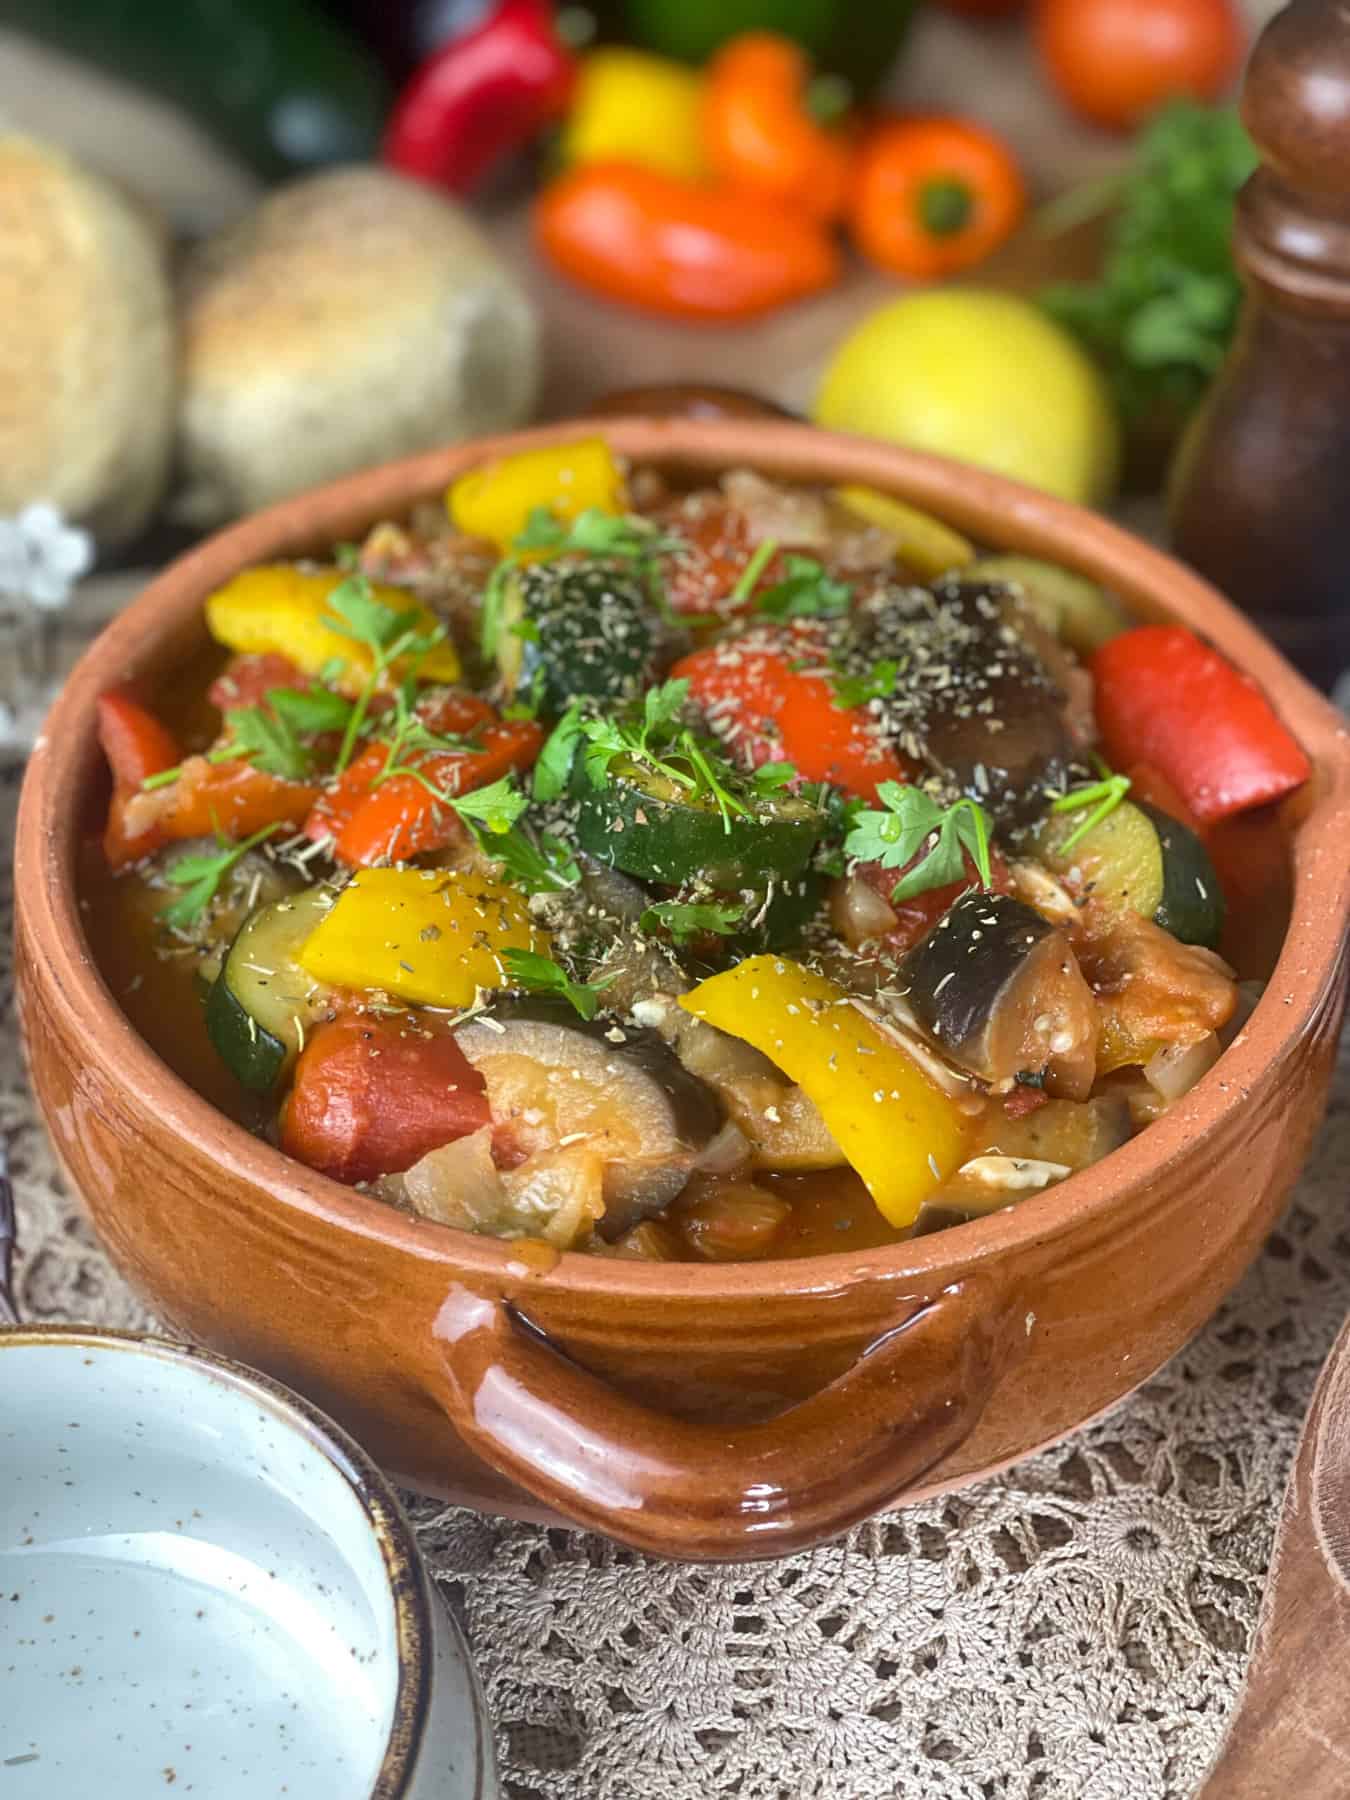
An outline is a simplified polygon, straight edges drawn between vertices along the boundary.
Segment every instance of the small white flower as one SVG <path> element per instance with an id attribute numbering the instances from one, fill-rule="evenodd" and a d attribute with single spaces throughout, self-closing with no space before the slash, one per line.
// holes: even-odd
<path id="1" fill-rule="evenodd" d="M 39 609 L 58 609 L 66 606 L 72 585 L 92 567 L 95 549 L 89 532 L 66 525 L 60 511 L 50 503 L 40 502 L 28 505 L 13 519 L 0 518 L 0 592 L 27 600 Z"/>

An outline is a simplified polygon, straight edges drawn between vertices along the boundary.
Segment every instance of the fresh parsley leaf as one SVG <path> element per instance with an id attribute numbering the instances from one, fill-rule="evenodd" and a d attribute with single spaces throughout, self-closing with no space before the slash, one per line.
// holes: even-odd
<path id="1" fill-rule="evenodd" d="M 688 699 L 691 683 L 688 677 L 666 681 L 648 689 L 644 697 L 644 742 L 652 733 L 669 726 L 674 726 L 681 718 Z"/>
<path id="2" fill-rule="evenodd" d="M 798 771 L 793 763 L 785 761 L 777 761 L 760 765 L 753 772 L 752 781 L 756 791 L 762 794 L 773 793 L 783 788 L 797 778 Z"/>
<path id="3" fill-rule="evenodd" d="M 853 598 L 852 589 L 845 583 L 830 576 L 823 565 L 816 559 L 799 555 L 789 555 L 785 560 L 785 577 L 757 596 L 757 610 L 774 618 L 815 617 L 837 616 L 848 611 Z"/>
<path id="4" fill-rule="evenodd" d="M 745 910 L 744 904 L 690 903 L 667 901 L 657 903 L 644 910 L 639 919 L 640 929 L 649 933 L 662 928 L 668 931 L 677 944 L 684 945 L 694 938 L 710 933 L 726 936 L 732 933 L 744 922 Z"/>
<path id="5" fill-rule="evenodd" d="M 639 515 L 609 513 L 597 507 L 588 508 L 564 525 L 547 507 L 535 507 L 530 510 L 524 530 L 513 540 L 513 548 L 520 551 L 547 550 L 555 554 L 574 553 L 618 559 L 644 560 L 682 547 L 682 540 L 664 533 L 656 523 Z"/>
<path id="6" fill-rule="evenodd" d="M 875 662 L 865 673 L 858 675 L 836 675 L 830 680 L 834 695 L 833 704 L 838 708 L 846 710 L 864 706 L 874 699 L 885 699 L 893 693 L 900 667 L 896 659 L 882 659 Z"/>
<path id="7" fill-rule="evenodd" d="M 345 572 L 358 572 L 360 565 L 360 547 L 352 542 L 341 542 L 334 546 L 333 559 L 337 567 Z"/>
<path id="8" fill-rule="evenodd" d="M 1052 801 L 1050 809 L 1053 814 L 1064 814 L 1086 810 L 1087 815 L 1056 848 L 1061 855 L 1070 851 L 1098 825 L 1113 813 L 1130 791 L 1132 779 L 1122 774 L 1108 774 L 1098 782 L 1077 787 Z"/>
<path id="9" fill-rule="evenodd" d="M 975 864 L 980 884 L 987 888 L 993 879 L 989 853 L 989 822 L 981 806 L 967 797 L 944 809 L 921 789 L 885 781 L 877 790 L 885 811 L 870 810 L 857 813 L 844 845 L 848 857 L 906 871 L 891 893 L 897 903 L 936 888 L 951 886 L 966 879 L 966 855 Z"/>
<path id="10" fill-rule="evenodd" d="M 540 664 L 533 670 L 529 692 L 523 698 L 519 698 L 502 708 L 502 718 L 509 720 L 536 719 L 540 713 L 543 703 L 547 677 L 544 666 Z"/>
<path id="11" fill-rule="evenodd" d="M 1042 305 L 1080 340 L 1106 372 L 1120 412 L 1127 421 L 1182 421 L 1200 400 L 1232 341 L 1243 293 L 1232 256 L 1231 236 L 1235 196 L 1257 163 L 1253 147 L 1234 111 L 1179 101 L 1159 112 L 1137 137 L 1131 165 L 1121 176 L 1070 191 L 1046 209 L 1045 228 L 1062 229 L 1115 206 L 1106 255 L 1096 281 L 1058 284 L 1041 294 Z"/>
<path id="12" fill-rule="evenodd" d="M 353 703 L 341 695 L 321 685 L 314 685 L 306 690 L 288 689 L 269 689 L 265 697 L 273 712 L 293 731 L 300 734 L 317 734 L 344 729 L 351 715 Z"/>
<path id="13" fill-rule="evenodd" d="M 335 586 L 325 599 L 326 610 L 337 616 L 326 621 L 329 627 L 377 652 L 385 650 L 421 625 L 423 614 L 418 606 L 397 612 L 375 597 L 369 579 L 354 573 Z"/>
<path id="14" fill-rule="evenodd" d="M 505 967 L 513 981 L 532 991 L 558 994 L 566 998 L 582 1018 L 589 1021 L 594 1018 L 601 1004 L 600 997 L 604 988 L 617 978 L 617 972 L 592 983 L 584 984 L 573 981 L 562 967 L 553 959 L 531 951 L 509 948 L 502 953 Z"/>
<path id="15" fill-rule="evenodd" d="M 528 805 L 528 798 L 514 783 L 510 776 L 505 776 L 490 784 L 461 795 L 440 795 L 463 819 L 479 821 L 493 836 L 503 836 L 511 830 Z"/>
<path id="16" fill-rule="evenodd" d="M 525 526 L 513 540 L 513 548 L 520 550 L 555 549 L 561 545 L 566 535 L 564 526 L 548 506 L 536 505 L 529 510 Z"/>
<path id="17" fill-rule="evenodd" d="M 728 598 L 728 606 L 733 609 L 743 605 L 748 601 L 767 566 L 779 549 L 778 540 L 766 539 L 759 543 L 745 565 Z"/>
<path id="18" fill-rule="evenodd" d="M 227 710 L 223 718 L 230 738 L 226 747 L 231 756 L 249 760 L 254 768 L 283 779 L 302 780 L 312 771 L 312 757 L 299 740 L 291 725 L 262 706 Z"/>
<path id="19" fill-rule="evenodd" d="M 213 900 L 223 879 L 248 851 L 280 829 L 279 823 L 272 822 L 236 845 L 225 843 L 215 854 L 191 853 L 180 856 L 167 867 L 164 877 L 169 883 L 185 891 L 160 910 L 160 917 L 174 929 L 186 929 L 196 922 Z"/>
<path id="20" fill-rule="evenodd" d="M 532 833 L 519 825 L 495 836 L 479 832 L 479 842 L 486 853 L 502 864 L 505 871 L 515 883 L 529 893 L 556 893 L 575 886 L 581 878 L 581 870 L 569 847 L 556 835 L 546 832 Z"/>
<path id="21" fill-rule="evenodd" d="M 583 736 L 581 704 L 574 702 L 563 715 L 545 743 L 535 764 L 533 775 L 533 794 L 535 799 L 546 802 L 557 798 L 566 791 L 578 744 Z"/>

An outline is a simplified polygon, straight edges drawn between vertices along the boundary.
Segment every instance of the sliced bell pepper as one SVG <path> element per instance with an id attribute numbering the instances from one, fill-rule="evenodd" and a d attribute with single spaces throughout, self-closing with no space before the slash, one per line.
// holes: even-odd
<path id="1" fill-rule="evenodd" d="M 426 784 L 456 795 L 489 785 L 507 773 L 529 769 L 537 757 L 544 734 L 534 721 L 497 721 L 481 728 L 474 750 L 419 753 L 405 759 L 419 773 L 395 775 L 375 787 L 389 759 L 388 746 L 374 744 L 347 769 L 335 795 L 322 797 L 305 825 L 310 837 L 335 831 L 334 858 L 346 866 L 361 867 L 383 861 L 399 862 L 424 852 L 446 848 L 464 838 L 464 828 L 453 810 L 440 802 Z M 339 816 L 351 804 L 344 820 Z"/>
<path id="2" fill-rule="evenodd" d="M 737 759 L 753 767 L 775 760 L 788 760 L 809 780 L 826 782 L 848 793 L 874 801 L 880 782 L 912 782 L 913 770 L 885 740 L 867 709 L 838 707 L 819 643 L 819 633 L 805 620 L 791 630 L 767 629 L 697 650 L 676 663 L 671 675 L 690 680 L 690 695 Z M 794 667 L 804 660 L 817 666 Z"/>
<path id="3" fill-rule="evenodd" d="M 342 891 L 333 907 L 299 950 L 298 962 L 319 981 L 358 990 L 380 989 L 408 1001 L 450 1008 L 470 1006 L 478 989 L 510 986 L 511 978 L 501 957 L 508 947 L 548 954 L 550 939 L 533 925 L 525 897 L 517 890 L 474 874 L 406 868 L 372 868 L 359 871 Z"/>
<path id="4" fill-rule="evenodd" d="M 271 564 L 242 571 L 206 600 L 208 630 L 216 640 L 242 655 L 283 655 L 306 676 L 316 676 L 329 664 L 343 665 L 330 684 L 347 695 L 360 693 L 374 667 L 370 649 L 344 633 L 327 604 L 329 594 L 347 578 L 338 568 L 305 569 L 289 564 Z M 417 679 L 427 682 L 452 682 L 460 678 L 460 662 L 453 644 L 442 641 L 417 663 Z M 372 584 L 373 599 L 394 613 L 416 612 L 420 630 L 432 630 L 438 621 L 405 590 L 384 584 Z"/>
<path id="5" fill-rule="evenodd" d="M 1118 769 L 1140 761 L 1150 763 L 1173 785 L 1202 826 L 1285 796 L 1308 780 L 1312 766 L 1257 685 L 1184 626 L 1150 624 L 1124 632 L 1097 650 L 1089 665 L 1094 678 L 1096 715 L 1107 760 Z"/>
<path id="6" fill-rule="evenodd" d="M 192 838 L 220 835 L 236 841 L 271 825 L 296 828 L 306 819 L 317 798 L 319 789 L 307 783 L 285 779 L 256 768 L 244 758 L 215 762 L 199 754 L 182 761 L 175 782 L 129 796 L 121 812 L 121 826 L 134 843 L 144 841 L 151 847 Z"/>
<path id="7" fill-rule="evenodd" d="M 611 515 L 624 512 L 627 502 L 624 478 L 606 442 L 597 436 L 555 446 L 526 451 L 492 461 L 458 478 L 449 489 L 445 500 L 451 521 L 461 533 L 490 541 L 503 552 L 510 550 L 536 508 L 545 508 L 565 524 L 591 508 Z"/>
<path id="8" fill-rule="evenodd" d="M 113 791 L 104 837 L 104 851 L 111 868 L 121 868 L 160 847 L 167 840 L 153 818 L 140 822 L 133 812 L 128 820 L 128 806 L 140 796 L 143 781 L 178 765 L 181 753 L 175 739 L 165 726 L 125 690 L 114 689 L 100 696 L 97 703 L 97 725 L 99 740 L 113 775 Z"/>
<path id="9" fill-rule="evenodd" d="M 279 1119 L 281 1148 L 296 1159 L 341 1182 L 354 1183 L 406 1170 L 428 1152 L 491 1123 L 484 1080 L 447 1031 L 428 1034 L 410 1028 L 407 1020 L 351 1013 L 321 1025 L 310 1038 L 297 1063 L 293 1087 Z"/>
<path id="10" fill-rule="evenodd" d="M 898 1229 L 912 1224 L 925 1200 L 961 1165 L 968 1131 L 966 1116 L 897 1043 L 865 1016 L 837 984 L 786 958 L 761 954 L 707 980 L 680 998 L 679 1004 L 691 1014 L 754 1046 L 770 1059 L 813 1100 L 847 1160 L 863 1180 L 883 1216 Z"/>
<path id="11" fill-rule="evenodd" d="M 849 485 L 835 490 L 835 498 L 860 519 L 879 528 L 895 539 L 897 557 L 925 580 L 972 562 L 977 554 L 974 545 L 938 518 L 891 495 L 865 486 Z"/>

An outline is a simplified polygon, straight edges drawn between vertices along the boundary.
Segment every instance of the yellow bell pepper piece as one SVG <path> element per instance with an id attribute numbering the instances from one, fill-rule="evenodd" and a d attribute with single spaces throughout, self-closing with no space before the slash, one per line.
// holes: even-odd
<path id="1" fill-rule="evenodd" d="M 703 82 L 694 71 L 672 60 L 631 49 L 602 48 L 584 57 L 561 141 L 561 156 L 568 166 L 612 160 L 649 167 L 676 178 L 700 181 L 707 173 L 700 126 Z"/>
<path id="2" fill-rule="evenodd" d="M 844 486 L 835 490 L 835 496 L 850 512 L 885 531 L 896 539 L 898 556 L 925 580 L 974 561 L 976 550 L 973 544 L 939 519 L 895 497 L 865 486 Z"/>
<path id="3" fill-rule="evenodd" d="M 611 514 L 623 513 L 628 503 L 622 474 L 605 440 L 595 437 L 555 446 L 522 452 L 490 462 L 460 477 L 447 492 L 447 506 L 453 525 L 464 534 L 489 540 L 504 552 L 510 550 L 535 508 L 546 508 L 565 524 L 592 507 Z"/>
<path id="4" fill-rule="evenodd" d="M 962 1163 L 968 1122 L 953 1101 L 935 1085 L 903 1049 L 853 1005 L 842 987 L 787 958 L 760 954 L 706 980 L 680 998 L 680 1005 L 693 1015 L 755 1046 L 796 1082 L 815 1103 L 845 1157 L 865 1183 L 883 1217 L 900 1229 L 913 1223 L 923 1203 Z"/>
<path id="5" fill-rule="evenodd" d="M 453 1008 L 471 1005 L 477 990 L 511 985 L 501 954 L 509 947 L 549 954 L 550 938 L 534 927 L 525 899 L 514 889 L 472 874 L 409 868 L 373 868 L 360 870 L 342 891 L 330 911 L 300 947 L 298 962 L 320 982 L 352 989 L 380 989 L 408 1001 Z"/>
<path id="6" fill-rule="evenodd" d="M 327 608 L 327 597 L 347 576 L 337 568 L 303 569 L 289 563 L 258 566 L 238 574 L 206 600 L 208 629 L 216 640 L 240 654 L 278 653 L 291 659 L 306 675 L 315 676 L 327 664 L 341 660 L 344 666 L 332 684 L 348 695 L 359 693 L 371 675 L 374 663 L 370 649 L 338 630 L 338 617 Z M 458 679 L 462 668 L 453 643 L 439 643 L 417 666 L 419 680 L 449 683 Z M 371 583 L 372 598 L 395 613 L 418 612 L 418 630 L 431 631 L 439 622 L 405 590 L 382 584 Z"/>

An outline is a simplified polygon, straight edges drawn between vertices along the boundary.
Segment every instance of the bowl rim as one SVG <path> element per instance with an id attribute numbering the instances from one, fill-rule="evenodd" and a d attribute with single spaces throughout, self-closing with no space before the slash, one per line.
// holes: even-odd
<path id="1" fill-rule="evenodd" d="M 169 1339 L 152 1332 L 57 1323 L 25 1323 L 0 1329 L 0 1349 L 71 1346 L 150 1357 L 202 1373 L 263 1408 L 289 1433 L 315 1448 L 346 1483 L 378 1548 L 393 1611 L 397 1666 L 392 1711 L 381 1760 L 368 1800 L 403 1800 L 409 1794 L 431 1714 L 434 1631 L 428 1580 L 412 1533 L 388 1479 L 358 1443 L 317 1406 L 270 1376 L 201 1346 Z M 476 1715 L 476 1769 L 484 1769 L 484 1719 Z M 469 1685 L 477 1696 L 476 1677 Z"/>
<path id="2" fill-rule="evenodd" d="M 1350 910 L 1350 726 L 1215 589 L 1167 554 L 1098 515 L 1000 476 L 900 446 L 781 421 L 702 421 L 620 417 L 574 419 L 473 440 L 369 470 L 303 493 L 218 532 L 168 565 L 86 649 L 55 700 L 30 759 L 21 794 L 15 861 L 17 915 L 103 1074 L 229 1174 L 302 1214 L 425 1260 L 501 1281 L 522 1270 L 509 1243 L 419 1221 L 294 1162 L 221 1113 L 164 1064 L 118 1006 L 94 961 L 80 923 L 74 857 L 76 809 L 62 800 L 92 767 L 97 693 L 154 665 L 166 635 L 191 628 L 208 593 L 239 568 L 333 541 L 434 496 L 458 474 L 495 456 L 599 435 L 634 463 L 671 462 L 715 471 L 746 465 L 783 478 L 875 486 L 935 513 L 979 542 L 1063 562 L 1105 583 L 1138 613 L 1189 623 L 1258 682 L 1315 763 L 1311 800 L 1293 836 L 1293 901 L 1288 932 L 1264 995 L 1231 1046 L 1185 1100 L 1101 1162 L 1014 1207 L 942 1232 L 873 1249 L 736 1264 L 652 1264 L 566 1252 L 548 1280 L 579 1295 L 644 1297 L 677 1288 L 690 1301 L 804 1295 L 875 1280 L 930 1286 L 954 1265 L 970 1271 L 1010 1250 L 1051 1243 L 1105 1211 L 1124 1189 L 1142 1190 L 1266 1084 L 1336 990 Z"/>

